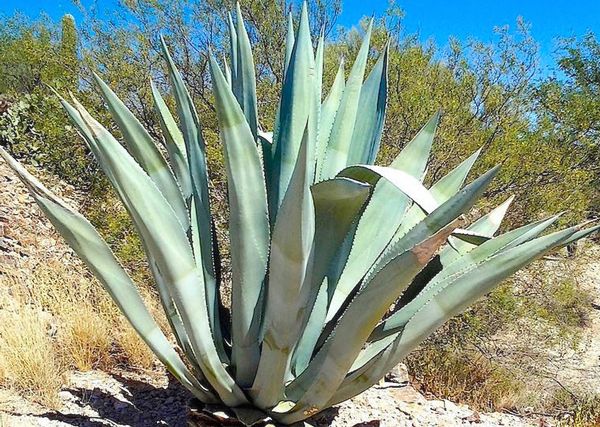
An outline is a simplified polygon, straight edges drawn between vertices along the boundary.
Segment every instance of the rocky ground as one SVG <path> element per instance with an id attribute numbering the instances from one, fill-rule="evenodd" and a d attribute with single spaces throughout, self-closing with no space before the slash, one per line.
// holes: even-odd
<path id="1" fill-rule="evenodd" d="M 163 375 L 143 376 L 127 373 L 110 375 L 99 370 L 86 373 L 73 373 L 68 386 L 61 392 L 62 408 L 58 411 L 48 411 L 42 407 L 23 400 L 7 392 L 0 393 L 0 426 L 20 427 L 33 426 L 158 426 L 162 425 L 177 427 L 186 425 L 186 406 L 190 396 L 183 388 Z M 411 386 L 404 370 L 400 367 L 396 376 L 392 377 L 357 397 L 325 412 L 314 419 L 310 425 L 343 427 L 354 426 L 408 427 L 481 425 L 514 427 L 551 425 L 548 421 L 540 418 L 525 418 L 503 413 L 479 413 L 464 405 L 458 405 L 446 400 L 428 400 Z"/>

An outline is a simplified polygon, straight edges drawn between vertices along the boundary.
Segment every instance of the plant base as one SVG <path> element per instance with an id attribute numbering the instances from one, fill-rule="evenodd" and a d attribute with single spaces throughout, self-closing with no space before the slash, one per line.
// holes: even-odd
<path id="1" fill-rule="evenodd" d="M 239 426 L 274 427 L 277 425 L 269 419 L 267 415 L 253 408 L 229 408 L 218 405 L 207 405 L 194 398 L 188 403 L 187 418 L 188 427 L 230 426 Z"/>

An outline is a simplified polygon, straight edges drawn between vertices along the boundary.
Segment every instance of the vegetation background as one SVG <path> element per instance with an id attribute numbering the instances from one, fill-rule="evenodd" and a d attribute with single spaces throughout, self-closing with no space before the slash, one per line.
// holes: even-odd
<path id="1" fill-rule="evenodd" d="M 600 208 L 600 41 L 592 32 L 579 39 L 562 39 L 555 58 L 558 73 L 540 73 L 538 46 L 524 21 L 496 29 L 493 43 L 451 40 L 445 49 L 403 31 L 401 8 L 391 5 L 385 14 L 377 17 L 371 52 L 372 62 L 390 40 L 388 111 L 379 162 L 386 165 L 436 110 L 441 109 L 442 117 L 427 178 L 434 181 L 479 147 L 483 149 L 476 174 L 497 163 L 503 167 L 480 210 L 494 206 L 515 193 L 516 200 L 504 225 L 511 228 L 553 212 L 566 211 L 561 220 L 565 224 L 598 217 Z M 158 33 L 164 34 L 194 99 L 203 123 L 221 244 L 226 253 L 226 187 L 206 56 L 208 48 L 226 56 L 226 14 L 233 6 L 230 0 L 124 0 L 112 14 L 100 16 L 81 6 L 82 21 L 76 23 L 69 15 L 56 23 L 46 16 L 33 20 L 18 14 L 0 20 L 0 143 L 16 157 L 75 188 L 84 212 L 95 224 L 139 283 L 145 283 L 147 298 L 153 300 L 153 290 L 136 234 L 86 147 L 70 125 L 51 89 L 71 91 L 106 124 L 111 123 L 90 78 L 92 71 L 99 72 L 157 139 L 162 139 L 151 100 L 149 78 L 154 79 L 170 101 L 158 44 Z M 550 269 L 540 261 L 442 329 L 407 360 L 409 371 L 425 392 L 469 403 L 480 409 L 538 410 L 552 413 L 577 412 L 590 419 L 600 416 L 600 398 L 563 385 L 548 388 L 543 385 L 558 349 L 576 348 L 590 311 L 590 297 L 578 282 L 578 271 L 590 260 L 580 248 L 574 257 L 564 257 Z M 26 295 L 23 307 L 39 306 L 66 322 L 66 331 L 50 341 L 38 336 L 40 352 L 57 351 L 64 355 L 47 377 L 51 388 L 61 387 L 57 374 L 66 369 L 112 368 L 118 364 L 145 370 L 152 366 L 152 358 L 126 328 L 114 326 L 122 323 L 108 300 L 98 296 L 96 285 L 84 271 L 70 271 L 57 263 L 38 269 L 27 285 L 36 289 Z M 281 81 L 287 13 L 297 14 L 297 5 L 287 0 L 245 0 L 241 8 L 248 19 L 257 68 L 259 107 L 262 126 L 272 128 Z M 311 26 L 316 35 L 322 28 L 327 38 L 324 88 L 331 84 L 340 59 L 355 56 L 367 21 L 349 29 L 335 25 L 342 8 L 341 0 L 310 0 Z M 17 375 L 7 348 L 32 347 L 14 328 L 14 322 L 4 321 L 0 328 L 0 384 L 15 388 L 51 405 L 53 393 L 43 394 L 46 382 L 19 384 L 16 378 L 26 376 L 26 367 Z M 0 275 L 0 281 L 17 289 L 20 281 Z M 69 320 L 74 306 L 83 311 L 78 323 Z M 43 360 L 34 365 L 43 371 Z M 27 318 L 23 308 L 18 318 Z M 518 331 L 520 339 L 509 339 Z"/>

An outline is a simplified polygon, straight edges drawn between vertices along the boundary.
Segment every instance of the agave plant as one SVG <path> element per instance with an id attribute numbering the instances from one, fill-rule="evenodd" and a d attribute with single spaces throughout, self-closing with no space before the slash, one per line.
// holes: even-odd
<path id="1" fill-rule="evenodd" d="M 380 144 L 386 106 L 388 45 L 365 80 L 369 50 L 370 26 L 347 79 L 342 62 L 329 93 L 322 102 L 323 35 L 314 53 L 304 4 L 296 34 L 290 17 L 285 56 L 285 76 L 273 134 L 262 131 L 258 114 L 254 64 L 248 36 L 238 5 L 235 25 L 230 15 L 231 52 L 222 69 L 211 55 L 210 69 L 228 182 L 230 251 L 232 270 L 230 311 L 222 307 L 219 251 L 215 241 L 208 182 L 205 146 L 196 109 L 164 41 L 160 39 L 177 106 L 177 121 L 154 84 L 152 90 L 164 140 L 162 149 L 123 103 L 98 76 L 95 80 L 123 138 L 124 147 L 76 101 L 60 101 L 105 173 L 131 217 L 140 236 L 159 295 L 177 344 L 171 342 L 153 320 L 134 284 L 97 231 L 81 214 L 57 198 L 2 149 L 1 155 L 24 182 L 44 213 L 104 286 L 131 324 L 170 372 L 201 402 L 227 407 L 247 425 L 269 419 L 285 424 L 297 423 L 372 386 L 445 321 L 459 313 L 515 271 L 548 252 L 587 235 L 599 228 L 574 227 L 541 236 L 557 219 L 557 215 L 494 237 L 512 198 L 471 224 L 463 224 L 463 216 L 479 199 L 499 168 L 494 168 L 462 187 L 479 151 L 427 189 L 422 182 L 439 117 L 436 113 L 388 167 L 373 166 Z"/>

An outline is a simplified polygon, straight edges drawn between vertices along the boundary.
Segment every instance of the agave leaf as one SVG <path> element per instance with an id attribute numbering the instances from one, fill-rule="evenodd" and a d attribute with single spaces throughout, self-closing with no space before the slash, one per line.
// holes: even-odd
<path id="1" fill-rule="evenodd" d="M 371 19 L 360 49 L 352 68 L 336 115 L 326 148 L 321 174 L 322 179 L 330 178 L 349 165 L 352 136 L 355 127 L 360 99 L 361 91 L 369 50 L 369 46 L 373 23 Z"/>
<path id="2" fill-rule="evenodd" d="M 432 186 L 430 190 L 432 196 L 438 203 L 442 203 L 446 201 L 456 194 L 465 182 L 467 176 L 478 157 L 481 151 L 481 149 L 474 153 Z M 425 216 L 422 210 L 414 206 L 407 215 L 407 220 L 402 225 L 397 234 L 401 236 Z"/>
<path id="3" fill-rule="evenodd" d="M 378 166 L 351 166 L 340 172 L 339 176 L 345 176 L 375 185 L 375 190 L 372 197 L 359 222 L 345 267 L 338 281 L 333 285 L 335 289 L 331 298 L 327 318 L 328 322 L 336 315 L 353 290 L 378 258 L 392 237 L 395 230 L 403 220 L 405 211 L 412 199 L 427 212 L 432 212 L 438 205 L 418 179 L 402 171 Z M 388 223 L 389 227 L 380 227 L 383 221 Z"/>
<path id="4" fill-rule="evenodd" d="M 78 212 L 70 207 L 48 190 L 21 165 L 0 147 L 0 155 L 23 182 L 36 202 L 55 227 L 104 287 L 132 326 L 157 357 L 181 383 L 197 397 L 206 402 L 218 402 L 215 396 L 192 375 L 151 316 L 131 279 L 119 263 L 106 243 L 91 224 Z"/>
<path id="5" fill-rule="evenodd" d="M 296 164 L 301 143 L 305 132 L 305 125 L 314 106 L 314 80 L 315 76 L 314 61 L 308 19 L 307 4 L 303 3 L 299 28 L 283 85 L 278 121 L 275 131 L 272 149 L 273 162 L 272 163 L 273 169 L 269 178 L 269 205 L 271 222 L 276 220 L 277 212 L 284 198 Z M 309 157 L 313 157 L 314 153 L 310 153 Z M 310 137 L 315 138 L 314 132 Z M 317 120 L 314 116 L 311 120 Z"/>
<path id="6" fill-rule="evenodd" d="M 600 225 L 595 225 L 597 226 L 590 227 L 586 229 L 583 229 L 574 233 L 574 234 L 563 242 L 561 242 L 560 246 L 563 247 L 577 241 L 590 235 L 594 233 L 599 230 L 600 230 Z"/>
<path id="7" fill-rule="evenodd" d="M 452 230 L 458 225 L 456 221 L 418 243 L 400 255 L 387 265 L 368 286 L 362 289 L 341 316 L 339 321 L 333 332 L 305 371 L 292 383 L 288 397 L 301 396 L 295 407 L 287 414 L 280 418 L 285 422 L 294 422 L 304 418 L 304 411 L 312 412 L 323 409 L 342 381 L 375 325 L 379 322 L 395 299 L 399 296 L 412 279 L 431 258 L 437 250 L 446 240 Z"/>
<path id="8" fill-rule="evenodd" d="M 267 144 L 265 139 L 261 138 L 261 143 L 263 151 L 265 174 L 268 189 L 273 186 L 270 182 L 272 177 L 274 177 L 274 172 L 272 168 L 272 162 L 273 152 L 272 147 L 274 135 L 279 133 L 281 102 L 277 107 L 277 109 L 274 124 L 275 128 Z M 293 22 L 291 11 L 288 15 L 288 25 L 286 37 L 285 58 L 283 78 L 283 83 L 285 81 L 295 42 Z M 274 217 L 270 217 L 272 221 L 271 225 L 273 225 Z M 259 133 L 259 139 L 260 137 L 260 131 Z"/>
<path id="9" fill-rule="evenodd" d="M 167 163 L 150 135 L 134 115 L 99 76 L 93 73 L 95 80 L 113 118 L 120 129 L 127 147 L 131 154 L 152 179 L 175 212 L 184 229 L 189 229 L 189 220 L 185 203 L 180 189 Z"/>
<path id="10" fill-rule="evenodd" d="M 316 158 L 316 181 L 322 180 L 322 170 L 325 153 L 335 118 L 338 111 L 339 107 L 345 87 L 344 62 L 343 57 L 340 62 L 338 70 L 331 88 L 327 97 L 323 103 L 321 109 L 321 113 L 319 125 L 319 133 L 317 137 Z"/>
<path id="11" fill-rule="evenodd" d="M 318 149 L 317 146 L 317 141 L 321 132 L 322 98 L 323 84 L 324 50 L 325 47 L 324 32 L 325 31 L 321 30 L 313 63 L 315 69 L 314 84 L 314 89 L 315 93 L 312 102 L 312 110 L 309 116 L 311 131 L 315 138 L 314 149 L 310 160 L 312 164 L 313 171 L 312 182 L 318 182 L 316 173 Z"/>
<path id="12" fill-rule="evenodd" d="M 460 215 L 472 207 L 498 171 L 498 167 L 490 170 L 467 186 L 457 194 L 434 211 L 407 233 L 396 245 L 396 253 L 400 255 L 405 253 L 434 234 L 446 227 Z M 305 383 L 312 383 L 312 379 L 308 379 L 304 376 L 312 376 L 311 365 L 315 363 L 316 357 L 304 373 L 290 385 L 286 395 L 294 400 L 301 396 L 311 400 L 298 405 L 293 411 L 303 411 L 314 406 L 320 410 L 323 404 L 322 400 L 313 400 L 312 394 L 317 392 L 311 388 L 309 393 L 301 394 L 305 390 L 309 390 Z M 381 274 L 385 277 L 389 262 L 374 275 L 373 281 Z M 360 288 L 359 294 L 372 285 L 372 281 Z M 334 339 L 338 334 L 335 328 L 329 336 L 329 340 Z M 408 279 L 411 280 L 419 272 L 421 267 Z M 354 358 L 346 368 L 350 369 Z M 339 315 L 332 316 L 328 315 L 332 320 Z M 339 316 L 344 317 L 347 310 Z M 290 419 L 296 419 L 296 413 Z M 361 322 L 356 322 L 354 326 L 361 324 Z M 372 324 L 370 330 L 376 326 Z M 455 224 L 451 229 L 457 228 Z M 392 304 L 390 302 L 385 310 Z M 350 304 L 354 304 L 355 298 Z M 328 382 L 333 380 L 329 377 Z M 449 229 L 448 234 L 453 231 Z M 329 341 L 325 341 L 324 346 Z"/>
<path id="13" fill-rule="evenodd" d="M 186 88 L 181 75 L 177 69 L 170 55 L 164 40 L 161 36 L 161 43 L 163 54 L 167 63 L 174 94 L 177 104 L 178 113 L 186 148 L 191 179 L 195 222 L 191 227 L 192 241 L 196 263 L 202 267 L 207 305 L 209 314 L 210 326 L 220 356 L 223 361 L 227 361 L 227 356 L 224 348 L 222 336 L 222 328 L 219 313 L 220 303 L 218 285 L 216 274 L 214 248 L 212 232 L 212 221 L 208 188 L 208 175 L 206 159 L 205 144 L 201 133 L 200 122 L 190 95 Z"/>
<path id="14" fill-rule="evenodd" d="M 283 74 L 284 80 L 287 73 L 287 69 L 288 69 L 292 54 L 295 42 L 294 26 L 292 13 L 291 12 L 288 14 L 287 29 L 285 47 L 285 53 L 284 72 Z"/>
<path id="15" fill-rule="evenodd" d="M 339 258 L 340 268 L 346 266 L 338 277 L 337 283 L 329 285 L 335 288 L 339 287 L 343 294 L 348 295 L 370 269 L 389 244 L 404 219 L 405 211 L 411 201 L 407 196 L 402 194 L 395 185 L 387 180 L 380 180 L 376 185 L 373 195 L 360 220 L 352 244 L 342 248 Z M 436 128 L 439 121 L 439 113 L 436 113 L 406 146 L 392 164 L 392 168 L 400 170 L 418 180 L 423 176 L 427 163 Z M 386 227 L 380 227 L 382 223 L 386 223 Z"/>
<path id="16" fill-rule="evenodd" d="M 238 55 L 237 48 L 238 50 L 237 31 L 235 25 L 232 18 L 231 13 L 228 12 L 228 21 L 230 41 L 230 51 L 231 69 L 232 79 L 238 75 Z"/>
<path id="17" fill-rule="evenodd" d="M 475 162 L 483 149 L 479 149 L 470 156 L 432 186 L 431 191 L 435 198 L 440 201 L 448 200 L 451 197 L 461 188 L 465 181 Z"/>
<path id="18" fill-rule="evenodd" d="M 270 233 L 264 176 L 258 148 L 251 130 L 242 110 L 213 57 L 211 57 L 210 64 L 214 91 L 226 166 L 230 212 L 229 222 L 231 246 L 232 275 L 232 360 L 236 374 L 236 382 L 244 387 L 249 387 L 253 381 L 259 358 L 259 331 L 262 309 L 261 291 L 267 269 Z"/>
<path id="19" fill-rule="evenodd" d="M 440 120 L 441 112 L 438 110 L 428 121 L 421 130 L 417 134 L 402 150 L 390 165 L 390 167 L 403 171 L 417 177 L 423 177 L 430 154 L 435 134 Z"/>
<path id="20" fill-rule="evenodd" d="M 311 277 L 311 250 L 315 229 L 314 206 L 309 187 L 312 177 L 309 162 L 309 153 L 313 148 L 308 122 L 307 122 L 300 152 L 291 182 L 274 225 L 272 236 L 269 269 L 269 287 L 267 293 L 264 324 L 264 335 L 260 360 L 255 381 L 250 392 L 255 404 L 262 408 L 274 407 L 283 397 L 285 380 L 290 372 L 290 364 L 293 348 L 299 336 Z"/>
<path id="21" fill-rule="evenodd" d="M 310 293 L 305 309 L 306 313 L 304 321 L 306 326 L 293 356 L 293 364 L 294 372 L 298 373 L 305 369 L 309 361 L 322 328 L 325 318 L 327 303 L 327 283 L 324 279 L 328 268 L 333 258 L 363 207 L 370 193 L 370 185 L 345 178 L 336 178 L 316 184 L 312 188 L 312 192 L 315 209 L 315 236 L 313 244 L 311 257 L 313 261 Z"/>
<path id="22" fill-rule="evenodd" d="M 227 82 L 230 87 L 232 87 L 232 79 L 231 70 L 228 64 L 227 60 L 225 56 L 223 56 L 223 60 L 224 74 Z"/>
<path id="23" fill-rule="evenodd" d="M 175 307 L 168 285 L 158 269 L 155 262 L 152 259 L 148 251 L 145 251 L 148 257 L 149 265 L 156 282 L 161 302 L 171 327 L 175 332 L 178 343 L 193 364 L 195 363 L 195 356 L 182 321 Z M 57 94 L 59 97 L 63 106 L 71 119 L 78 129 L 81 135 L 89 146 L 95 146 L 96 144 L 94 136 L 78 111 L 70 104 Z M 75 104 L 79 110 L 84 110 L 83 106 L 74 100 Z M 106 175 L 112 174 L 112 170 L 105 168 L 104 171 Z M 115 181 L 115 177 L 111 175 L 111 180 Z"/>
<path id="24" fill-rule="evenodd" d="M 475 202 L 480 196 L 491 180 L 497 173 L 500 167 L 496 167 L 491 169 L 467 186 L 453 197 L 445 202 L 437 209 L 419 223 L 413 227 L 399 239 L 390 244 L 386 251 L 374 265 L 362 281 L 362 286 L 365 286 L 381 268 L 396 256 L 406 250 L 408 243 L 412 240 L 416 230 L 419 230 L 425 224 L 433 220 L 437 215 L 441 215 L 447 223 L 449 215 L 450 219 L 455 213 L 462 214 L 472 207 Z M 331 303 L 328 314 L 328 320 L 334 319 L 333 318 L 348 296 L 340 291 L 333 296 L 337 301 Z"/>
<path id="25" fill-rule="evenodd" d="M 371 165 L 358 165 L 347 167 L 338 173 L 338 176 L 351 178 L 374 185 L 382 178 L 388 181 L 413 200 L 416 205 L 425 213 L 429 213 L 435 210 L 439 206 L 438 202 L 423 185 L 420 181 L 413 176 L 401 171 L 386 167 Z"/>
<path id="26" fill-rule="evenodd" d="M 436 204 L 443 203 L 456 194 L 464 182 L 470 170 L 477 158 L 481 150 L 478 150 L 467 159 L 433 185 L 429 191 Z M 400 226 L 395 232 L 389 244 L 372 267 L 367 274 L 365 281 L 368 282 L 374 273 L 397 254 L 394 250 L 395 244 L 413 227 L 425 217 L 427 210 L 417 204 L 410 207 L 403 220 Z M 400 168 L 410 167 L 412 155 L 404 155 L 404 150 L 391 165 Z M 421 132 L 425 138 L 428 133 L 433 137 L 430 130 L 433 124 L 430 118 L 430 122 L 425 126 Z M 414 147 L 409 144 L 405 150 L 413 151 L 417 153 L 422 150 L 418 148 L 418 143 Z M 414 173 L 425 169 L 423 165 L 413 166 Z"/>
<path id="27" fill-rule="evenodd" d="M 310 311 L 301 335 L 293 354 L 292 363 L 292 374 L 296 376 L 300 375 L 307 367 L 312 357 L 325 323 L 326 319 L 328 303 L 328 279 L 326 276 L 314 295 L 314 301 L 311 308 L 310 302 L 307 306 Z"/>
<path id="28" fill-rule="evenodd" d="M 483 244 L 438 272 L 426 285 L 421 287 L 420 293 L 413 299 L 399 305 L 398 311 L 394 313 L 375 329 L 369 338 L 371 342 L 356 360 L 351 371 L 360 369 L 393 342 L 412 317 L 441 289 L 456 279 L 456 276 L 475 267 L 480 263 L 500 252 L 514 247 L 539 236 L 542 232 L 555 223 L 559 215 L 538 221 L 508 232 Z"/>
<path id="29" fill-rule="evenodd" d="M 401 330 L 409 320 L 439 288 L 446 285 L 456 274 L 469 269 L 490 257 L 500 252 L 530 240 L 538 236 L 559 218 L 555 216 L 544 220 L 538 221 L 516 229 L 490 240 L 446 266 L 434 277 L 428 283 L 425 287 L 414 299 L 394 313 L 375 329 L 369 338 L 370 341 L 376 341 Z"/>
<path id="30" fill-rule="evenodd" d="M 339 260 L 345 267 L 339 276 L 337 282 L 331 283 L 331 288 L 339 289 L 329 320 L 336 313 L 343 302 L 373 265 L 390 242 L 403 220 L 405 213 L 411 202 L 410 198 L 393 183 L 384 178 L 376 183 L 373 194 L 365 210 L 360 219 L 351 245 L 346 248 L 348 253 L 340 253 Z M 398 175 L 396 182 L 409 182 L 403 178 L 408 175 L 415 186 L 420 187 L 420 191 L 425 194 L 426 190 L 419 183 L 418 179 L 422 176 L 426 166 L 435 131 L 439 118 L 439 114 L 433 116 L 401 153 L 397 158 L 395 163 L 400 172 L 388 172 L 389 176 Z M 434 205 L 429 201 L 425 203 L 431 211 Z M 385 227 L 380 226 L 385 223 Z"/>
<path id="31" fill-rule="evenodd" d="M 155 107 L 165 142 L 165 146 L 169 155 L 169 161 L 174 172 L 183 195 L 186 202 L 191 197 L 192 189 L 184 140 L 180 130 L 165 102 L 153 81 L 151 79 L 151 86 Z"/>
<path id="32" fill-rule="evenodd" d="M 361 89 L 359 102 L 361 113 L 357 115 L 348 158 L 348 164 L 373 164 L 378 153 L 384 124 L 387 102 L 387 76 L 389 45 L 389 42 L 385 48 L 383 53 L 365 81 Z"/>
<path id="33" fill-rule="evenodd" d="M 324 61 L 324 47 L 325 43 L 324 36 L 324 32 L 322 29 L 319 38 L 315 55 L 315 79 L 316 101 L 320 111 L 322 92 L 323 71 Z M 320 113 L 318 119 L 320 122 Z"/>
<path id="34" fill-rule="evenodd" d="M 454 240 L 451 236 L 452 241 L 460 241 L 464 242 L 473 246 L 477 246 L 481 244 L 490 239 L 490 237 L 478 233 L 467 229 L 458 229 L 453 232 Z"/>
<path id="35" fill-rule="evenodd" d="M 271 175 L 272 171 L 272 145 L 273 133 L 269 132 L 265 132 L 259 131 L 258 139 L 260 146 L 263 171 L 265 178 L 265 183 L 267 190 L 269 187 L 269 182 L 268 180 Z M 270 217 L 271 225 L 272 226 L 274 221 Z"/>
<path id="36" fill-rule="evenodd" d="M 420 242 L 432 233 L 436 232 L 472 207 L 475 202 L 481 195 L 491 180 L 497 174 L 498 167 L 492 169 L 471 183 L 455 196 L 443 204 L 415 226 L 402 238 L 394 244 L 393 251 L 390 252 L 398 255 L 403 253 L 418 242 Z M 345 293 L 347 289 L 336 289 L 336 292 L 330 305 L 327 320 L 331 321 L 337 316 L 341 308 L 348 299 L 351 293 Z M 366 287 L 388 263 L 382 266 L 367 279 L 366 278 L 361 282 L 360 287 Z M 394 257 L 390 257 L 390 262 Z"/>
<path id="37" fill-rule="evenodd" d="M 400 362 L 403 358 L 436 329 L 449 319 L 465 310 L 468 306 L 487 293 L 500 282 L 521 268 L 568 239 L 577 229 L 571 228 L 529 241 L 501 252 L 459 276 L 450 284 L 441 290 L 411 318 L 404 329 L 381 353 L 360 369 L 349 375 L 328 405 L 348 399 L 373 385 L 388 371 Z"/>
<path id="38" fill-rule="evenodd" d="M 128 211 L 139 233 L 150 262 L 155 264 L 163 279 L 170 284 L 171 296 L 180 315 L 198 363 L 207 380 L 217 393 L 223 402 L 229 405 L 239 405 L 248 401 L 221 363 L 209 328 L 201 328 L 197 325 L 210 325 L 202 274 L 198 269 L 185 231 L 178 220 L 173 210 L 151 179 L 110 133 L 90 116 L 83 108 L 79 107 L 78 111 L 87 126 L 89 133 L 93 138 L 91 148 Z"/>
<path id="39" fill-rule="evenodd" d="M 467 228 L 466 233 L 462 235 L 460 240 L 453 237 L 448 238 L 450 245 L 441 253 L 442 263 L 445 265 L 462 255 L 468 252 L 477 246 L 485 242 L 485 238 L 491 238 L 499 228 L 504 217 L 510 205 L 514 199 L 514 196 L 510 196 L 507 200 L 485 215 L 480 218 Z"/>
<path id="40" fill-rule="evenodd" d="M 479 219 L 470 226 L 469 225 L 468 230 L 491 238 L 499 228 L 504 218 L 509 207 L 514 199 L 514 196 L 510 196 L 509 198 L 490 212 Z"/>
<path id="41" fill-rule="evenodd" d="M 232 80 L 233 91 L 243 111 L 255 139 L 257 138 L 258 120 L 256 90 L 256 80 L 253 56 L 250 41 L 246 30 L 239 3 L 237 3 L 236 8 L 237 17 L 236 21 L 237 61 L 237 68 L 235 76 Z"/>

